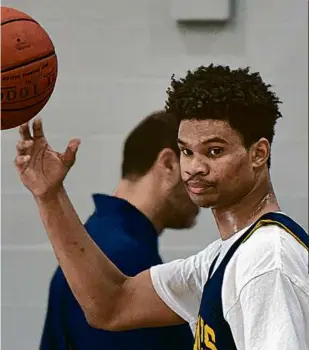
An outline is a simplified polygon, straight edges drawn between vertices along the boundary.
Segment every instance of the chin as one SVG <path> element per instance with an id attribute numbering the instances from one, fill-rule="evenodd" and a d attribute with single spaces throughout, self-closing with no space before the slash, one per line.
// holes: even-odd
<path id="1" fill-rule="evenodd" d="M 193 203 L 198 206 L 202 208 L 211 208 L 216 207 L 218 203 L 218 199 L 217 196 L 195 195 L 191 194 L 190 197 Z"/>

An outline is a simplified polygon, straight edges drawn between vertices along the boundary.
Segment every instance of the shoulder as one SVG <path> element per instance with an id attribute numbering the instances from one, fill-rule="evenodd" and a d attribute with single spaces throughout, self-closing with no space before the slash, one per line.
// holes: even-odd
<path id="1" fill-rule="evenodd" d="M 175 260 L 180 263 L 182 262 L 191 265 L 197 269 L 209 268 L 211 264 L 215 258 L 219 253 L 221 248 L 221 239 L 217 239 L 217 240 L 209 244 L 207 247 L 193 255 L 192 255 L 186 259 L 183 259 Z"/>
<path id="2" fill-rule="evenodd" d="M 198 286 L 202 289 L 203 285 L 205 284 L 208 277 L 208 274 L 211 263 L 219 252 L 221 247 L 221 240 L 218 239 L 199 252 L 186 258 L 174 260 L 170 262 L 151 268 L 151 274 L 153 279 L 161 279 L 169 281 L 173 281 L 173 283 L 185 283 L 187 288 L 193 290 Z"/>
<path id="3" fill-rule="evenodd" d="M 278 270 L 287 276 L 294 283 L 299 286 L 303 285 L 307 281 L 308 265 L 308 252 L 302 244 L 284 229 L 277 225 L 271 225 L 267 226 L 263 226 L 254 232 L 250 238 L 241 245 L 231 260 L 231 268 L 235 268 L 235 278 L 238 283 L 240 289 L 251 280 L 267 273 L 271 271 Z"/>
<path id="4" fill-rule="evenodd" d="M 222 244 L 222 243 L 221 239 L 218 239 L 208 245 L 205 249 L 198 253 L 197 255 L 204 259 L 205 259 L 210 262 L 212 262 L 217 255 L 218 254 L 219 254 Z"/>
<path id="5" fill-rule="evenodd" d="M 282 228 L 277 225 L 271 225 L 267 226 L 263 226 L 256 230 L 237 250 L 228 264 L 225 272 L 223 286 L 223 306 L 226 311 L 239 300 L 241 292 L 246 289 L 253 289 L 258 296 L 264 289 L 263 285 L 266 283 L 274 283 L 278 276 L 284 280 L 290 282 L 290 285 L 309 296 L 308 265 L 308 252 L 305 247 L 298 242 L 292 235 Z"/>
<path id="6" fill-rule="evenodd" d="M 206 247 L 206 248 L 198 253 L 194 256 L 192 258 L 193 264 L 194 262 L 194 267 L 200 271 L 201 271 L 201 279 L 202 285 L 204 285 L 208 279 L 208 275 L 210 267 L 212 263 L 216 257 L 220 252 L 222 244 L 222 243 L 221 239 L 217 239 Z"/>
<path id="7" fill-rule="evenodd" d="M 195 322 L 201 299 L 204 285 L 207 279 L 211 263 L 221 247 L 221 241 L 217 240 L 209 245 L 203 250 L 187 258 L 174 260 L 167 263 L 155 266 L 150 269 L 150 274 L 153 287 L 160 298 L 175 312 L 188 322 L 193 325 Z"/>

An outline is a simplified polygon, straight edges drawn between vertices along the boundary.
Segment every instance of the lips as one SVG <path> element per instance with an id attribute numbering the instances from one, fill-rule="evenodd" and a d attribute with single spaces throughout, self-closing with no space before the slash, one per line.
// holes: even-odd
<path id="1" fill-rule="evenodd" d="M 213 187 L 209 184 L 204 183 L 190 183 L 190 182 L 186 184 L 187 188 L 191 193 L 196 194 L 200 194 L 207 191 L 209 189 Z"/>
<path id="2" fill-rule="evenodd" d="M 200 194 L 205 191 L 205 188 L 199 187 L 187 186 L 188 189 L 191 193 L 196 194 Z"/>

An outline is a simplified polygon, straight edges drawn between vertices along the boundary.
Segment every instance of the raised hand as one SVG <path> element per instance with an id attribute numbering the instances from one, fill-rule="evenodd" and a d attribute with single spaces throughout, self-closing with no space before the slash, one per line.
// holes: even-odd
<path id="1" fill-rule="evenodd" d="M 19 129 L 21 139 L 17 144 L 17 155 L 15 159 L 15 164 L 21 180 L 25 187 L 29 189 L 35 197 L 47 197 L 56 193 L 61 189 L 64 180 L 69 170 L 75 162 L 76 154 L 79 146 L 80 140 L 76 139 L 72 139 L 69 143 L 64 153 L 59 153 L 53 150 L 49 145 L 44 135 L 42 123 L 41 119 L 38 118 L 34 120 L 32 136 L 28 124 L 22 125 Z"/>

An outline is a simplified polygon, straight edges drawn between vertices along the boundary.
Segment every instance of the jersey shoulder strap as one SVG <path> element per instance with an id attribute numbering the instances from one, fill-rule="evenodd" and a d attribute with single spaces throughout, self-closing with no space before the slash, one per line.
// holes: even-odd
<path id="1" fill-rule="evenodd" d="M 252 236 L 255 231 L 263 226 L 275 225 L 278 226 L 284 230 L 300 243 L 305 249 L 309 251 L 309 235 L 301 226 L 288 216 L 281 213 L 277 213 L 271 212 L 265 214 L 258 220 L 256 222 L 247 234 L 243 238 L 242 243 L 244 243 Z"/>

